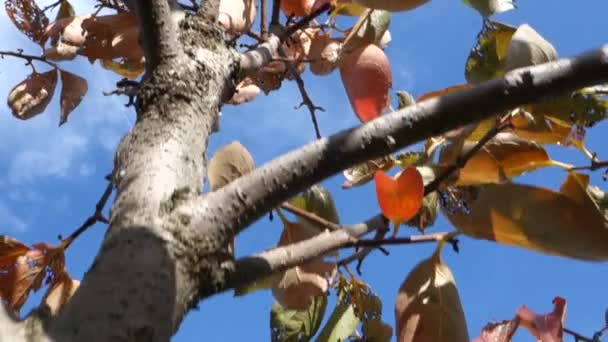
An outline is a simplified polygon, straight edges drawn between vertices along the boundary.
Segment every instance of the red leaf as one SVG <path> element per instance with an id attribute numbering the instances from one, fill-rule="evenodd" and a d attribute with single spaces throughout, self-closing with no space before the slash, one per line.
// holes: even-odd
<path id="1" fill-rule="evenodd" d="M 490 323 L 483 328 L 480 336 L 473 340 L 473 342 L 510 342 L 512 337 L 517 329 L 519 325 L 519 320 L 520 319 L 516 318 L 512 320 L 508 320 L 500 322 Z"/>
<path id="2" fill-rule="evenodd" d="M 543 315 L 538 314 L 523 306 L 517 310 L 517 316 L 520 320 L 520 324 L 527 329 L 541 342 L 559 342 L 563 341 L 563 322 L 565 318 L 566 308 L 566 300 L 560 297 L 553 298 L 554 310 L 550 313 Z"/>
<path id="3" fill-rule="evenodd" d="M 61 72 L 62 88 L 60 102 L 61 109 L 60 120 L 60 125 L 66 122 L 70 112 L 78 106 L 88 89 L 88 86 L 86 80 L 78 76 L 63 70 Z"/>
<path id="4" fill-rule="evenodd" d="M 394 179 L 385 174 L 382 170 L 375 173 L 376 192 L 379 205 L 383 214 L 395 224 L 399 224 L 410 219 L 417 213 L 421 206 L 424 195 L 424 187 L 422 177 L 415 167 L 405 169 Z"/>

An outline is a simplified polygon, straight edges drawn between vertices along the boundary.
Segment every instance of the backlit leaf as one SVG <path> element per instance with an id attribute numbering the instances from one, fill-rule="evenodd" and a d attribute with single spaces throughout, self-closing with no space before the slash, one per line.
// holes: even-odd
<path id="1" fill-rule="evenodd" d="M 608 260 L 608 229 L 607 220 L 597 201 L 599 189 L 588 186 L 588 176 L 570 172 L 559 192 L 532 186 L 508 183 L 504 184 L 491 184 L 473 188 L 454 189 L 453 194 L 463 199 L 466 203 L 467 211 L 445 209 L 444 212 L 452 224 L 471 237 L 489 240 L 525 248 L 543 253 L 593 261 Z"/>
<path id="2" fill-rule="evenodd" d="M 384 34 L 387 30 L 390 24 L 391 18 L 391 12 L 382 10 L 371 10 L 368 16 L 366 11 L 360 16 L 354 27 L 360 25 L 357 33 L 351 30 L 345 39 L 345 43 L 342 50 L 348 53 L 369 44 L 379 44 Z"/>
<path id="3" fill-rule="evenodd" d="M 71 278 L 67 273 L 63 272 L 58 277 L 48 289 L 43 298 L 43 303 L 48 306 L 52 315 L 57 315 L 61 310 L 76 291 L 80 285 L 80 281 Z"/>
<path id="4" fill-rule="evenodd" d="M 114 72 L 119 75 L 127 78 L 133 80 L 140 76 L 144 72 L 145 68 L 145 63 L 142 61 L 134 61 L 127 59 L 123 59 L 116 61 L 109 59 L 101 60 L 101 66 L 106 69 Z"/>
<path id="5" fill-rule="evenodd" d="M 13 115 L 17 118 L 24 120 L 29 119 L 43 112 L 52 99 L 57 81 L 57 71 L 54 69 L 44 73 L 33 72 L 28 78 L 17 85 L 9 92 L 7 102 L 12 111 Z"/>
<path id="6" fill-rule="evenodd" d="M 473 340 L 473 342 L 510 342 L 512 337 L 515 333 L 519 325 L 519 319 L 515 319 L 513 320 L 507 320 L 499 322 L 490 323 L 485 326 L 482 330 L 481 335 Z"/>
<path id="7" fill-rule="evenodd" d="M 566 300 L 560 297 L 553 298 L 554 310 L 550 313 L 542 315 L 536 313 L 524 306 L 519 308 L 517 311 L 517 316 L 521 325 L 530 331 L 533 336 L 538 340 L 542 342 L 563 342 L 563 323 L 565 319 L 566 309 Z"/>
<path id="8" fill-rule="evenodd" d="M 402 223 L 410 219 L 417 213 L 421 206 L 424 194 L 424 188 L 422 176 L 416 169 L 411 167 L 405 169 L 393 179 L 387 175 L 382 171 L 377 171 L 375 175 L 376 191 L 378 203 L 384 216 L 396 224 Z"/>
<path id="9" fill-rule="evenodd" d="M 373 179 L 376 171 L 381 170 L 385 171 L 391 168 L 394 164 L 393 160 L 388 156 L 371 160 L 348 169 L 344 170 L 343 174 L 346 180 L 342 185 L 343 189 L 364 185 Z"/>
<path id="10" fill-rule="evenodd" d="M 60 101 L 60 106 L 61 110 L 60 117 L 60 125 L 66 122 L 70 113 L 79 105 L 83 97 L 86 93 L 88 89 L 87 81 L 80 77 L 64 70 L 59 73 L 61 74 L 62 86 Z"/>
<path id="11" fill-rule="evenodd" d="M 523 24 L 517 28 L 510 41 L 505 61 L 505 71 L 512 70 L 518 68 L 545 63 L 556 60 L 558 56 L 554 47 L 531 27 L 527 24 Z"/>
<path id="12" fill-rule="evenodd" d="M 485 18 L 493 15 L 499 13 L 514 9 L 516 0 L 461 0 L 466 4 L 474 8 Z"/>
<path id="13" fill-rule="evenodd" d="M 239 141 L 234 141 L 223 146 L 215 152 L 208 165 L 208 179 L 211 191 L 217 190 L 236 179 L 250 172 L 254 169 L 254 160 L 246 148 Z"/>
<path id="14" fill-rule="evenodd" d="M 283 307 L 278 303 L 274 303 L 272 308 L 270 320 L 271 330 L 271 341 L 276 342 L 288 342 L 308 341 L 314 336 L 319 328 L 324 316 L 327 306 L 327 297 L 323 295 L 314 299 L 308 308 L 299 311 L 287 309 Z"/>
<path id="15" fill-rule="evenodd" d="M 44 31 L 49 22 L 49 21 L 43 11 L 39 8 L 34 0 L 5 0 L 5 8 L 8 16 L 16 27 L 29 38 L 33 41 L 37 43 L 42 47 L 46 40 L 44 33 Z"/>
<path id="16" fill-rule="evenodd" d="M 318 185 L 314 185 L 300 195 L 290 199 L 290 203 L 306 211 L 313 213 L 322 218 L 334 223 L 339 224 L 339 219 L 337 210 L 333 199 L 330 192 L 325 188 Z M 298 222 L 303 221 L 309 224 L 315 224 L 308 222 L 305 218 L 298 217 Z"/>
<path id="17" fill-rule="evenodd" d="M 336 306 L 327 322 L 321 331 L 316 341 L 319 342 L 337 342 L 346 341 L 353 333 L 357 327 L 360 321 L 358 317 L 355 314 L 352 304 L 344 301 L 339 298 Z"/>
<path id="18" fill-rule="evenodd" d="M 555 118 L 571 124 L 575 124 L 585 127 L 591 127 L 596 123 L 608 117 L 608 101 L 602 97 L 592 94 L 585 94 L 584 91 L 577 91 L 571 94 L 564 95 L 528 106 L 531 113 L 535 116 L 540 115 L 544 115 L 550 118 Z"/>
<path id="19" fill-rule="evenodd" d="M 511 39 L 517 28 L 494 21 L 487 21 L 479 35 L 476 46 L 472 49 L 466 62 L 465 75 L 466 80 L 470 83 L 475 84 L 502 76 L 504 72 L 504 63 Z"/>
<path id="20" fill-rule="evenodd" d="M 453 341 L 460 342 L 469 341 L 466 322 L 453 275 L 448 267 L 440 259 L 440 246 L 431 257 L 423 261 L 411 270 L 400 287 L 395 304 L 395 313 L 397 337 L 398 342 L 414 342 Z"/>

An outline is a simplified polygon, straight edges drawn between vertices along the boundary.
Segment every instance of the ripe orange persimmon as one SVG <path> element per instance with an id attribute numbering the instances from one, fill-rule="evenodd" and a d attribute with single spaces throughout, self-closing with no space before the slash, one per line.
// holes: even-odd
<path id="1" fill-rule="evenodd" d="M 362 122 L 366 122 L 379 116 L 388 104 L 389 98 L 388 92 L 392 84 L 392 77 L 389 62 L 387 57 L 379 47 L 373 44 L 369 44 L 354 51 L 343 59 L 340 66 L 340 73 L 342 81 L 352 107 L 355 113 Z"/>

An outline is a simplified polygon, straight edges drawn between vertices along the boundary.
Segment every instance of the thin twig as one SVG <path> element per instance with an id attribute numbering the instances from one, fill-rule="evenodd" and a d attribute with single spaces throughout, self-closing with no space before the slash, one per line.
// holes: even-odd
<path id="1" fill-rule="evenodd" d="M 576 332 L 571 330 L 564 327 L 562 330 L 563 330 L 563 332 L 568 334 L 574 337 L 575 341 L 590 342 L 595 342 L 594 339 L 589 338 L 582 335 Z"/>
<path id="2" fill-rule="evenodd" d="M 315 130 L 316 138 L 319 139 L 322 137 L 320 131 L 317 120 L 316 115 L 316 110 L 325 111 L 323 108 L 315 105 L 310 98 L 305 88 L 304 82 L 300 75 L 297 71 L 293 63 L 285 61 L 288 71 L 292 76 L 295 80 L 299 90 L 302 97 L 302 102 L 295 109 L 299 108 L 304 105 L 308 108 L 310 113 L 313 125 Z M 287 58 L 287 55 L 284 50 L 280 45 L 277 51 L 278 51 L 280 58 Z"/>
<path id="3" fill-rule="evenodd" d="M 602 161 L 598 161 L 592 160 L 590 165 L 584 166 L 579 166 L 573 167 L 569 170 L 587 170 L 594 171 L 598 169 L 604 168 L 608 168 L 608 160 Z"/>
<path id="4" fill-rule="evenodd" d="M 456 162 L 449 166 L 447 168 L 425 187 L 425 195 L 427 195 L 438 189 L 442 183 L 458 170 L 465 166 L 468 161 L 483 148 L 486 143 L 492 139 L 499 133 L 510 126 L 510 122 L 509 120 L 510 116 L 508 113 L 482 137 L 471 149 L 461 156 L 457 158 Z"/>
<path id="5" fill-rule="evenodd" d="M 32 61 L 37 61 L 45 63 L 48 65 L 54 67 L 52 68 L 60 69 L 57 64 L 54 63 L 49 61 L 44 57 L 25 54 L 20 50 L 18 52 L 8 51 L 0 51 L 0 57 L 9 56 L 10 56 L 23 59 L 27 61 L 27 65 L 31 65 Z"/>
<path id="6" fill-rule="evenodd" d="M 407 244 L 424 243 L 441 241 L 454 232 L 446 232 L 442 233 L 438 233 L 422 235 L 416 235 L 405 237 L 398 238 L 378 239 L 361 239 L 356 241 L 348 242 L 341 246 L 341 248 L 364 247 L 375 247 L 383 245 L 394 245 Z M 455 244 L 457 240 L 453 239 L 449 243 Z"/>
<path id="7" fill-rule="evenodd" d="M 269 0 L 261 0 L 260 15 L 261 19 L 260 24 L 260 33 L 262 38 L 266 40 L 268 33 L 268 27 L 267 6 L 267 1 Z"/>
<path id="8" fill-rule="evenodd" d="M 105 190 L 100 198 L 96 204 L 94 213 L 85 220 L 75 231 L 70 234 L 67 238 L 63 239 L 61 243 L 64 249 L 67 249 L 70 245 L 76 238 L 90 227 L 99 222 L 105 223 L 109 223 L 108 219 L 103 216 L 103 210 L 113 190 L 113 186 L 112 182 L 108 182 Z"/>

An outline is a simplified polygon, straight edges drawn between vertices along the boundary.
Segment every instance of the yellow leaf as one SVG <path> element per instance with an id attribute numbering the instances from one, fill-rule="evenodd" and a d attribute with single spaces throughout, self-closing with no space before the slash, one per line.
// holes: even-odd
<path id="1" fill-rule="evenodd" d="M 429 258 L 421 262 L 409 273 L 399 289 L 395 304 L 395 313 L 397 337 L 398 342 L 418 342 L 450 341 L 459 342 L 469 341 L 466 322 L 453 275 L 447 265 L 442 262 L 440 255 L 440 246 L 437 251 Z"/>
<path id="2" fill-rule="evenodd" d="M 594 261 L 608 260 L 608 227 L 606 219 L 594 199 L 598 197 L 596 188 L 588 186 L 588 176 L 571 172 L 559 192 L 527 185 L 513 184 L 491 184 L 479 187 L 455 190 L 454 194 L 460 197 L 467 197 L 468 212 L 445 210 L 446 215 L 453 225 L 469 236 L 480 239 L 485 239 L 549 254 Z"/>
<path id="3" fill-rule="evenodd" d="M 132 80 L 135 79 L 144 72 L 145 68 L 145 63 L 142 61 L 135 61 L 124 59 L 118 62 L 114 61 L 110 59 L 105 59 L 100 61 L 103 68 L 113 71 L 117 74 Z"/>

